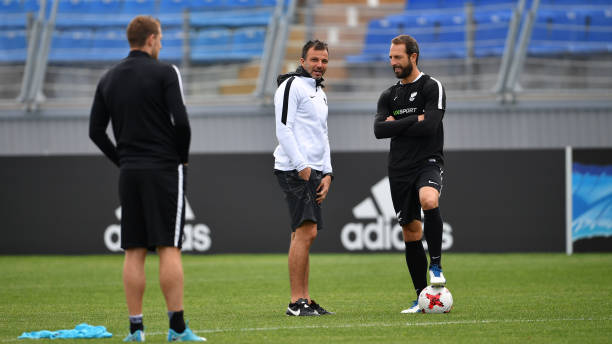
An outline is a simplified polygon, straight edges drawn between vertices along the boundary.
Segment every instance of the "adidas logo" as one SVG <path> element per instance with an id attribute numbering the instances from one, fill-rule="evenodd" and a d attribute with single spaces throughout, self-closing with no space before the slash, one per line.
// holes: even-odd
<path id="1" fill-rule="evenodd" d="M 195 221 L 195 215 L 187 199 L 185 197 L 185 223 L 183 233 L 182 251 L 194 251 L 203 252 L 209 250 L 211 246 L 210 228 L 207 225 L 199 223 L 199 224 L 188 223 L 188 221 Z M 121 226 L 118 224 L 112 224 L 107 227 L 104 233 L 104 242 L 107 249 L 114 252 L 121 251 Z M 118 207 L 115 211 L 115 216 L 119 222 L 121 219 L 121 207 Z"/>
<path id="2" fill-rule="evenodd" d="M 348 223 L 344 226 L 341 232 L 341 242 L 345 249 L 350 251 L 361 250 L 375 251 L 386 250 L 394 250 L 403 251 L 405 247 L 402 233 L 402 229 L 398 222 L 401 217 L 402 213 L 395 214 L 390 191 L 389 177 L 385 177 L 370 188 L 372 196 L 367 198 L 354 207 L 352 211 L 354 217 L 361 222 Z M 451 248 L 453 243 L 452 232 L 452 227 L 444 221 L 443 228 L 442 250 L 447 250 Z M 423 240 L 423 244 L 427 249 L 427 243 Z"/>

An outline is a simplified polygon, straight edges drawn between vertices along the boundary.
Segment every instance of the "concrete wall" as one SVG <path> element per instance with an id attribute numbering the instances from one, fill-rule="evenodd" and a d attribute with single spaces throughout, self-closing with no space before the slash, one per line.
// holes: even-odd
<path id="1" fill-rule="evenodd" d="M 493 102 L 489 103 L 449 102 L 444 121 L 447 150 L 469 149 L 557 148 L 566 146 L 583 147 L 612 147 L 612 101 L 598 102 L 566 102 L 525 102 L 511 106 L 502 106 Z M 0 156 L 29 155 L 100 154 L 88 137 L 88 109 L 67 110 L 48 110 L 32 114 L 25 114 L 19 111 L 0 111 Z M 246 106 L 219 106 L 215 107 L 189 107 L 192 130 L 192 141 L 191 152 L 196 153 L 225 153 L 272 152 L 276 144 L 274 133 L 273 111 L 272 107 Z M 387 140 L 376 140 L 373 135 L 372 124 L 375 107 L 375 102 L 331 104 L 329 118 L 330 140 L 333 151 L 383 151 L 389 148 Z"/>

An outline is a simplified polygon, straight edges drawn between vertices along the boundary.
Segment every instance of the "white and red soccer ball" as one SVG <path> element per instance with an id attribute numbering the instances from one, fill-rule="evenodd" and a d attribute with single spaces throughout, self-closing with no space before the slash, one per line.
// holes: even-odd
<path id="1" fill-rule="evenodd" d="M 446 313 L 450 312 L 453 304 L 453 298 L 451 293 L 446 287 L 442 286 L 428 286 L 422 290 L 419 296 L 418 301 L 419 308 L 425 313 Z"/>

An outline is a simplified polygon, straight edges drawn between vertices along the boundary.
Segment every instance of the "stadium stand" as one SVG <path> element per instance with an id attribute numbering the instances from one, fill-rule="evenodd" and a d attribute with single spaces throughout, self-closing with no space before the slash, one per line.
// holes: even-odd
<path id="1" fill-rule="evenodd" d="M 465 9 L 466 0 L 320 0 L 309 9 L 307 2 L 301 2 L 289 30 L 282 72 L 295 68 L 302 44 L 306 39 L 319 38 L 329 42 L 331 62 L 326 83 L 330 92 L 345 93 L 347 97 L 377 91 L 388 82 L 388 46 L 391 39 L 400 33 L 409 33 L 420 41 L 423 67 L 436 72 L 449 88 L 487 92 L 495 85 L 513 11 L 519 0 L 473 0 L 472 17 Z M 62 88 L 70 84 L 70 74 L 80 75 L 91 74 L 92 78 L 82 82 L 95 84 L 95 77 L 111 64 L 124 57 L 129 49 L 125 40 L 125 27 L 134 14 L 155 14 L 163 22 L 164 36 L 160 58 L 183 66 L 187 95 L 214 98 L 217 94 L 253 92 L 258 77 L 268 26 L 274 13 L 275 0 L 61 0 L 49 56 L 50 72 L 46 87 L 52 94 L 65 96 L 72 93 L 59 89 L 57 81 L 61 74 Z M 612 2 L 601 0 L 541 0 L 528 51 L 523 78 L 525 87 L 548 85 L 553 75 L 550 70 L 554 64 L 575 66 L 585 59 L 594 61 L 585 82 L 586 88 L 604 88 L 611 84 L 601 73 L 593 72 L 597 65 L 608 71 L 606 62 L 612 49 Z M 27 54 L 28 13 L 36 17 L 40 0 L 0 0 L 0 64 L 6 76 L 12 73 L 12 66 L 23 65 Z M 469 48 L 466 28 L 471 18 L 474 26 L 473 51 Z M 85 97 L 90 96 L 86 91 L 92 85 L 83 85 L 77 90 Z M 13 94 L 15 88 L 7 83 L 8 93 L 0 90 L 0 94 Z M 212 79 L 202 82 L 201 75 L 213 75 Z M 556 78 L 571 80 L 570 73 Z M 526 12 L 532 1 L 528 0 Z"/>
<path id="2" fill-rule="evenodd" d="M 194 63 L 203 62 L 208 63 L 225 60 L 247 60 L 261 56 L 265 35 L 265 29 L 271 19 L 276 2 L 271 0 L 60 0 L 53 39 L 49 58 L 50 62 L 87 62 L 112 61 L 124 56 L 127 50 L 123 33 L 119 33 L 135 15 L 145 14 L 159 17 L 164 27 L 164 47 L 160 56 L 169 60 L 180 61 L 182 58 L 185 33 L 180 32 L 184 24 L 183 11 L 189 11 L 189 19 L 188 23 L 191 28 L 187 34 L 193 50 L 191 56 Z M 0 13 L 2 36 L 0 62 L 25 62 L 23 34 L 18 36 L 17 32 L 26 30 L 27 22 L 26 18 L 28 11 L 36 17 L 39 6 L 39 0 L 2 0 L 0 4 Z M 84 43 L 85 39 L 92 39 L 96 42 Z M 47 3 L 51 9 L 52 0 Z M 239 48 L 240 43 L 247 45 Z"/>
<path id="3" fill-rule="evenodd" d="M 381 45 L 387 45 L 392 37 L 400 32 L 412 34 L 423 46 L 431 58 L 466 58 L 465 0 L 440 0 L 434 1 L 408 0 L 404 14 L 391 15 L 370 22 L 364 42 L 364 49 L 361 54 L 347 57 L 348 62 L 386 61 L 387 55 L 379 53 Z M 589 0 L 580 2 L 568 0 L 544 0 L 538 13 L 529 50 L 533 54 L 584 53 L 609 52 L 612 39 L 612 5 L 611 1 Z M 475 26 L 474 56 L 478 57 L 502 55 L 510 21 L 512 8 L 516 3 L 507 1 L 475 0 L 473 18 Z M 610 7 L 602 8 L 603 4 Z M 527 2 L 529 8 L 531 0 Z"/>
<path id="4" fill-rule="evenodd" d="M 25 30 L 0 30 L 0 62 L 9 62 L 7 63 L 17 62 L 25 60 L 26 55 L 27 51 L 26 38 L 26 34 Z"/>

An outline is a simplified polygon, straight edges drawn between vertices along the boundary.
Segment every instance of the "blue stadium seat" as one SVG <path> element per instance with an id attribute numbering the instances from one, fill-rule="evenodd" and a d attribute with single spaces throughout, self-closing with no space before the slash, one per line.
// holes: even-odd
<path id="1" fill-rule="evenodd" d="M 183 21 L 183 11 L 190 6 L 189 0 L 161 0 L 160 3 L 159 18 L 164 28 L 178 28 L 182 27 Z"/>
<path id="2" fill-rule="evenodd" d="M 539 11 L 536 20 L 533 30 L 530 44 L 528 49 L 530 53 L 537 54 L 552 54 L 572 52 L 579 52 L 589 47 L 583 43 L 585 36 L 585 20 L 581 12 L 573 10 L 553 10 L 545 9 Z"/>
<path id="3" fill-rule="evenodd" d="M 262 55 L 266 32 L 265 28 L 245 28 L 237 29 L 234 33 L 232 47 L 230 54 L 231 58 L 238 60 L 247 60 L 259 57 Z"/>
<path id="4" fill-rule="evenodd" d="M 93 46 L 92 33 L 90 30 L 81 30 L 59 31 L 56 30 L 53 35 L 49 57 L 49 62 L 64 62 L 88 60 L 91 56 L 91 50 Z"/>
<path id="5" fill-rule="evenodd" d="M 213 8 L 219 8 L 224 6 L 224 0 L 190 0 L 190 2 L 189 7 L 196 11 L 199 10 Z"/>
<path id="6" fill-rule="evenodd" d="M 443 6 L 443 0 L 407 0 L 406 7 L 406 9 L 434 9 L 439 8 Z"/>
<path id="7" fill-rule="evenodd" d="M 58 8 L 58 13 L 87 13 L 89 8 L 90 4 L 89 2 L 85 2 L 85 0 L 60 0 Z"/>
<path id="8" fill-rule="evenodd" d="M 151 15 L 155 16 L 158 13 L 156 5 L 156 0 L 123 0 L 123 5 L 121 9 L 121 13 L 125 15 L 131 16 L 140 15 Z"/>
<path id="9" fill-rule="evenodd" d="M 401 24 L 410 29 L 403 32 L 414 37 L 420 43 L 422 56 L 430 58 L 452 58 L 465 56 L 465 15 L 461 12 L 455 13 L 444 13 L 424 15 L 404 15 L 404 22 Z"/>
<path id="10" fill-rule="evenodd" d="M 226 5 L 229 7 L 254 7 L 258 5 L 256 0 L 226 0 Z"/>
<path id="11" fill-rule="evenodd" d="M 509 9 L 506 11 L 476 11 L 474 14 L 475 26 L 475 40 L 474 53 L 476 57 L 495 56 L 502 56 L 505 46 L 505 44 L 509 29 L 509 25 L 512 14 Z"/>
<path id="12" fill-rule="evenodd" d="M 191 5 L 190 1 L 186 0 L 160 0 L 160 8 L 159 12 L 161 16 L 161 14 L 172 13 L 182 13 L 185 8 L 189 8 Z"/>
<path id="13" fill-rule="evenodd" d="M 270 19 L 272 15 L 272 9 L 258 9 L 256 10 L 244 10 L 232 11 L 234 10 L 218 11 L 193 12 L 190 18 L 191 26 L 195 28 L 208 27 L 221 27 L 225 26 L 230 27 L 238 27 L 263 26 L 268 25 Z"/>
<path id="14" fill-rule="evenodd" d="M 258 6 L 265 7 L 273 7 L 277 5 L 277 0 L 257 0 Z"/>
<path id="15" fill-rule="evenodd" d="M 27 22 L 27 16 L 23 13 L 0 13 L 0 29 L 25 29 Z"/>
<path id="16" fill-rule="evenodd" d="M 122 0 L 94 0 L 89 2 L 88 11 L 89 13 L 102 14 L 109 14 L 116 15 L 121 10 Z"/>
<path id="17" fill-rule="evenodd" d="M 117 61 L 127 56 L 129 52 L 129 44 L 126 38 L 125 30 L 113 29 L 102 29 L 100 30 L 96 30 L 93 35 L 93 46 L 89 60 L 96 61 Z"/>
<path id="18" fill-rule="evenodd" d="M 180 61 L 183 56 L 183 47 L 184 35 L 182 30 L 167 30 L 163 32 L 162 44 L 162 48 L 159 54 L 159 58 L 163 60 Z"/>
<path id="19" fill-rule="evenodd" d="M 191 42 L 191 60 L 199 62 L 213 62 L 226 60 L 228 53 L 230 52 L 232 35 L 230 29 L 207 29 L 199 31 Z"/>
<path id="20" fill-rule="evenodd" d="M 23 7 L 20 0 L 4 0 L 0 1 L 0 14 L 15 13 L 20 13 L 24 11 Z"/>
<path id="21" fill-rule="evenodd" d="M 40 0 L 23 0 L 23 7 L 26 12 L 38 12 L 40 7 Z M 48 16 L 50 12 L 52 4 L 52 1 L 47 1 L 47 9 L 45 13 Z"/>
<path id="22" fill-rule="evenodd" d="M 608 9 L 588 10 L 581 10 L 585 22 L 584 39 L 588 45 L 587 49 L 594 52 L 599 51 L 608 52 L 606 51 L 611 51 L 612 43 L 612 8 Z"/>
<path id="23" fill-rule="evenodd" d="M 25 61 L 27 53 L 26 33 L 25 30 L 2 30 L 0 33 L 0 62 L 21 62 Z"/>

